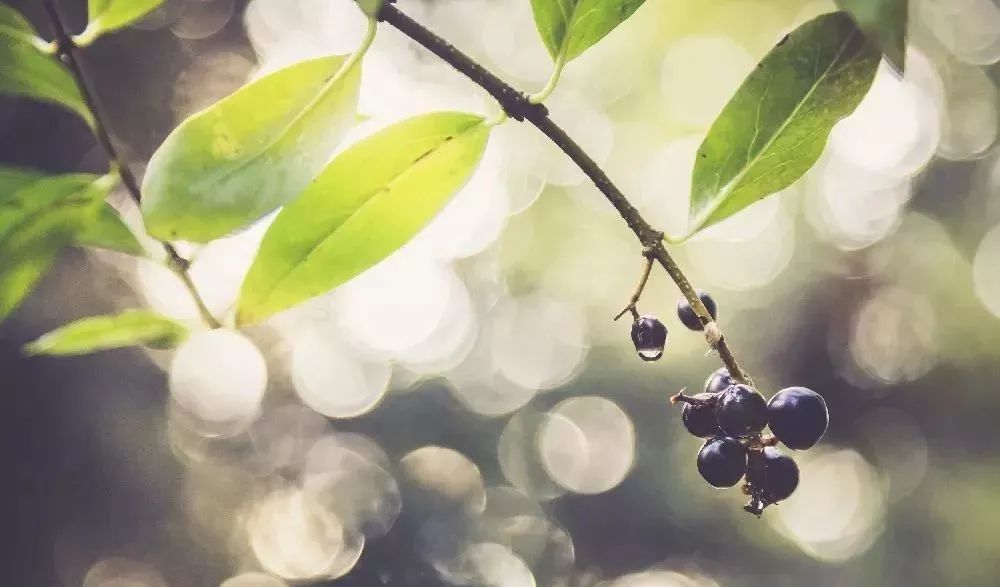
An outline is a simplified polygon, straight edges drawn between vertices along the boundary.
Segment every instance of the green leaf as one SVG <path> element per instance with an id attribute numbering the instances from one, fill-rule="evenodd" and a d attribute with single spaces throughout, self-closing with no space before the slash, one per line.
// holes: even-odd
<path id="1" fill-rule="evenodd" d="M 61 248 L 71 242 L 79 230 L 95 216 L 115 181 L 111 175 L 101 177 L 84 174 L 74 174 L 40 178 L 13 191 L 0 191 L 0 321 L 10 314 L 30 291 L 48 268 Z"/>
<path id="2" fill-rule="evenodd" d="M 74 37 L 74 42 L 80 45 L 85 46 L 105 33 L 120 29 L 138 20 L 161 5 L 165 0 L 88 0 L 88 23 L 86 28 L 81 34 Z"/>
<path id="3" fill-rule="evenodd" d="M 385 2 L 385 0 L 355 0 L 358 5 L 361 9 L 368 17 L 373 18 L 377 17 L 381 9 Z"/>
<path id="4" fill-rule="evenodd" d="M 98 212 L 95 218 L 78 233 L 75 241 L 76 245 L 108 249 L 135 256 L 144 256 L 146 251 L 131 230 L 112 206 L 105 204 Z"/>
<path id="5" fill-rule="evenodd" d="M 472 174 L 486 146 L 490 128 L 480 116 L 456 112 L 438 112 L 418 116 L 389 127 L 355 144 L 335 159 L 301 196 L 283 209 L 265 235 L 256 258 L 242 286 L 237 312 L 237 323 L 253 323 L 334 288 L 370 268 L 414 237 L 444 206 Z"/>
<path id="6" fill-rule="evenodd" d="M 328 161 L 346 130 L 355 120 L 360 74 L 357 60 L 345 68 L 344 56 L 331 56 L 301 62 L 260 78 L 198 114 L 191 116 L 172 132 L 150 160 L 143 183 L 142 210 L 148 232 L 158 239 L 207 242 L 244 227 L 297 196 Z"/>
<path id="7" fill-rule="evenodd" d="M 531 0 L 535 23 L 543 42 L 554 60 L 562 59 L 568 62 L 602 39 L 637 10 L 646 0 Z"/>
<path id="8" fill-rule="evenodd" d="M 698 151 L 693 173 L 691 197 L 691 234 L 728 217 L 759 200 L 790 185 L 805 173 L 817 160 L 834 125 L 856 108 L 870 87 L 880 59 L 878 52 L 870 47 L 852 20 L 843 12 L 821 16 L 800 26 L 771 50 L 742 84 L 713 124 Z"/>
<path id="9" fill-rule="evenodd" d="M 92 117 L 71 75 L 53 55 L 49 44 L 40 38 L 29 22 L 19 12 L 4 4 L 0 4 L 0 94 L 26 97 L 62 106 L 79 115 L 92 126 Z"/>
<path id="10" fill-rule="evenodd" d="M 128 310 L 119 314 L 90 317 L 75 321 L 48 333 L 25 346 L 25 353 L 31 355 L 47 355 L 62 356 L 86 354 L 97 351 L 139 345 L 146 345 L 158 348 L 172 348 L 184 340 L 188 333 L 185 327 L 174 321 L 146 310 Z"/>
<path id="11" fill-rule="evenodd" d="M 838 6 L 850 14 L 867 38 L 884 53 L 888 60 L 901 75 L 905 70 L 905 49 L 907 33 L 908 11 L 908 0 L 836 0 Z"/>

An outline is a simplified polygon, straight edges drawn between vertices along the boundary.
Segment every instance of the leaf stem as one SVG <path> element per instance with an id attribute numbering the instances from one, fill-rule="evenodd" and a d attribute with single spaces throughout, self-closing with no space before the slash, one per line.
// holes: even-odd
<path id="1" fill-rule="evenodd" d="M 561 74 L 566 63 L 566 47 L 564 45 L 557 56 L 549 79 L 544 87 L 538 92 L 529 96 L 528 100 L 535 105 L 541 103 L 550 96 L 557 86 L 561 76 Z"/>
<path id="2" fill-rule="evenodd" d="M 52 0 L 43 0 L 43 5 L 53 29 L 55 37 L 54 43 L 56 48 L 55 54 L 68 68 L 92 117 L 92 128 L 97 140 L 109 159 L 111 170 L 117 174 L 136 205 L 141 202 L 141 192 L 137 180 L 118 152 L 110 136 L 94 94 L 90 89 L 83 71 L 76 57 L 76 46 L 69 34 Z M 218 328 L 222 325 L 212 314 L 201 297 L 188 271 L 190 262 L 183 258 L 169 242 L 161 241 L 162 245 L 167 256 L 167 266 L 177 274 L 192 297 L 204 322 L 212 328 Z"/>
<path id="3" fill-rule="evenodd" d="M 685 275 L 663 244 L 664 234 L 652 227 L 600 167 L 563 129 L 550 119 L 544 105 L 532 102 L 526 95 L 512 87 L 446 41 L 387 2 L 379 12 L 379 20 L 386 22 L 443 60 L 492 95 L 512 118 L 519 121 L 527 120 L 559 147 L 589 178 L 615 208 L 642 245 L 647 255 L 663 267 L 695 311 L 703 325 L 714 322 Z M 750 378 L 741 368 L 720 330 L 714 348 L 732 376 L 739 382 L 750 384 Z"/>

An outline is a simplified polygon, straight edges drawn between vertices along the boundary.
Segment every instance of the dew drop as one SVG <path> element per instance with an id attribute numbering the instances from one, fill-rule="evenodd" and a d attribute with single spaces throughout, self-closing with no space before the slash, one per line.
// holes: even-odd
<path id="1" fill-rule="evenodd" d="M 639 356 L 645 361 L 655 361 L 660 359 L 663 354 L 663 347 L 645 347 L 637 349 L 637 351 Z"/>

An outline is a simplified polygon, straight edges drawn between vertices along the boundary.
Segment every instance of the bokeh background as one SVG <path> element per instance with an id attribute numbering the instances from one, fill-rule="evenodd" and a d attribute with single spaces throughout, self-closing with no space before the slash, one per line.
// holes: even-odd
<path id="1" fill-rule="evenodd" d="M 742 512 L 743 495 L 708 488 L 694 469 L 699 440 L 687 436 L 666 398 L 683 388 L 695 391 L 719 363 L 673 315 L 678 291 L 656 271 L 639 309 L 664 319 L 671 333 L 664 359 L 646 364 L 635 356 L 625 323 L 610 320 L 626 302 L 642 266 L 637 244 L 620 219 L 576 169 L 530 127 L 509 123 L 496 130 L 480 170 L 442 215 L 411 244 L 350 284 L 247 332 L 199 333 L 177 352 L 130 349 L 71 359 L 23 358 L 21 344 L 71 319 L 141 305 L 187 320 L 194 311 L 170 274 L 157 264 L 94 251 L 69 250 L 31 298 L 0 330 L 3 507 L 10 510 L 0 569 L 11 586 L 275 586 L 287 584 L 674 587 L 836 585 L 996 585 L 1000 570 L 1000 392 L 1000 198 L 1000 158 L 997 154 L 1000 7 L 991 0 L 912 0 L 907 74 L 900 80 L 885 66 L 859 110 L 835 129 L 820 163 L 794 186 L 673 250 L 694 282 L 715 296 L 729 341 L 766 396 L 784 386 L 805 385 L 825 395 L 832 423 L 821 446 L 796 456 L 804 478 L 795 496 L 756 519 Z M 629 21 L 568 67 L 549 107 L 654 224 L 671 234 L 683 232 L 693 154 L 712 120 L 755 62 L 788 30 L 834 4 L 804 0 L 650 0 Z M 174 124 L 256 76 L 307 56 L 351 51 L 363 34 L 363 19 L 349 0 L 170 0 L 144 22 L 87 48 L 84 60 L 116 139 L 137 173 Z M 522 89 L 535 90 L 545 83 L 551 65 L 533 27 L 528 0 L 404 0 L 400 7 Z M 486 95 L 393 30 L 382 27 L 365 64 L 358 135 L 413 114 L 440 108 L 495 113 Z M 0 161 L 58 171 L 107 169 L 103 156 L 80 121 L 51 106 L 0 98 Z M 214 311 L 226 313 L 267 221 L 244 232 L 186 253 L 195 257 L 193 273 Z M 13 0 L 25 13 L 47 34 L 39 2 Z M 84 22 L 85 2 L 65 0 L 61 6 L 72 24 Z M 133 222 L 138 217 L 122 193 L 114 201 Z"/>

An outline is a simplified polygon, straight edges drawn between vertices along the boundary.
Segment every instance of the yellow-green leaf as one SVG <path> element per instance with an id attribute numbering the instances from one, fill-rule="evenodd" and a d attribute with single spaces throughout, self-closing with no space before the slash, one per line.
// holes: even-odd
<path id="1" fill-rule="evenodd" d="M 360 73 L 357 61 L 346 67 L 344 56 L 331 56 L 300 62 L 260 78 L 187 120 L 172 132 L 150 160 L 143 183 L 142 211 L 148 233 L 160 239 L 205 242 L 241 229 L 297 196 L 326 164 L 346 131 L 355 119 Z"/>
<path id="2" fill-rule="evenodd" d="M 563 59 L 568 62 L 602 39 L 615 28 L 627 19 L 643 4 L 646 0 L 530 0 L 537 29 L 545 46 L 554 60 Z"/>
<path id="3" fill-rule="evenodd" d="M 721 221 L 759 200 L 788 186 L 802 176 L 817 160 L 834 125 L 856 108 L 870 87 L 880 60 L 879 52 L 871 47 L 849 16 L 841 12 L 821 16 L 800 26 L 768 53 L 743 83 L 712 125 L 697 154 L 692 179 L 691 204 L 691 233 Z"/>
<path id="4" fill-rule="evenodd" d="M 165 0 L 88 0 L 88 23 L 86 29 L 79 35 L 74 38 L 75 42 L 81 45 L 88 44 L 103 34 L 125 27 L 138 20 L 161 5 Z"/>
<path id="5" fill-rule="evenodd" d="M 870 41 L 883 52 L 889 62 L 902 74 L 905 70 L 905 51 L 908 17 L 908 0 L 836 0 L 838 7 L 849 13 Z"/>
<path id="6" fill-rule="evenodd" d="M 368 16 L 371 18 L 376 18 L 385 2 L 385 0 L 355 0 L 360 9 Z"/>
<path id="7" fill-rule="evenodd" d="M 74 243 L 78 245 L 112 250 L 135 256 L 141 256 L 145 254 L 145 250 L 132 231 L 125 223 L 117 212 L 112 206 L 106 204 L 100 208 L 94 219 L 84 227 L 77 235 Z"/>
<path id="8" fill-rule="evenodd" d="M 338 156 L 299 197 L 281 211 L 263 239 L 259 252 L 242 286 L 237 313 L 237 323 L 252 323 L 334 288 L 376 264 L 414 237 L 441 209 L 469 178 L 484 152 L 490 128 L 480 116 L 457 112 L 437 112 L 414 117 L 385 129 L 357 143 Z"/>
<path id="9" fill-rule="evenodd" d="M 0 4 L 0 94 L 22 96 L 63 106 L 82 117 L 88 124 L 92 124 L 92 117 L 70 73 L 51 53 L 48 43 L 41 39 L 28 21 L 14 9 L 4 4 Z"/>
<path id="10" fill-rule="evenodd" d="M 73 174 L 40 178 L 12 191 L 0 191 L 0 321 L 10 314 L 30 291 L 45 272 L 61 248 L 72 242 L 79 230 L 94 218 L 115 181 L 110 175 L 101 177 L 84 174 Z"/>
<path id="11" fill-rule="evenodd" d="M 62 356 L 86 354 L 98 351 L 138 345 L 146 345 L 158 348 L 171 348 L 182 342 L 189 332 L 184 326 L 170 319 L 146 310 L 128 310 L 116 315 L 106 315 L 90 317 L 78 320 L 52 331 L 25 346 L 25 353 L 31 355 L 49 355 Z"/>

